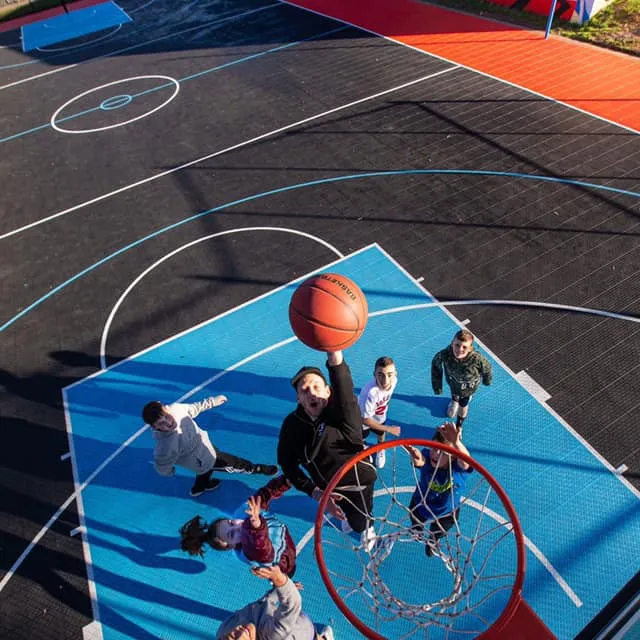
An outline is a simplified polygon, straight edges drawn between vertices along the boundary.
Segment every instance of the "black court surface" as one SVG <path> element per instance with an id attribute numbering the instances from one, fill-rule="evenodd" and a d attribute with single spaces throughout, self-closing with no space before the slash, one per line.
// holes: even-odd
<path id="1" fill-rule="evenodd" d="M 0 36 L 1 297 L 0 382 L 2 386 L 0 638 L 81 638 L 94 618 L 61 390 L 88 376 L 268 293 L 343 256 L 377 244 L 487 346 L 632 495 L 640 496 L 640 439 L 638 432 L 640 357 L 640 139 L 629 131 L 505 83 L 345 25 L 279 2 L 127 0 L 121 4 L 133 23 L 25 57 L 13 32 Z M 430 395 L 428 359 L 406 375 L 424 378 L 424 395 Z M 475 423 L 472 410 L 465 430 L 490 430 L 492 425 Z M 639 566 L 637 542 L 623 553 Z M 619 515 L 619 522 L 639 517 L 637 509 Z"/>

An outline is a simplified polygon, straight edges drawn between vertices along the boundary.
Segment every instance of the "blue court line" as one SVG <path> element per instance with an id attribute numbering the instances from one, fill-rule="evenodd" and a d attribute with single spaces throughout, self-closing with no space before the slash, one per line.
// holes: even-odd
<path id="1" fill-rule="evenodd" d="M 214 20 L 168 34 L 164 36 L 133 45 L 107 53 L 85 62 L 91 62 L 116 55 L 124 52 L 140 48 L 150 44 L 164 40 L 196 30 L 225 24 L 240 18 L 269 9 L 282 6 L 280 2 L 237 14 L 223 15 L 223 18 L 218 17 Z M 0 66 L 0 71 L 13 68 L 20 66 L 24 66 L 41 62 L 46 62 L 65 55 L 69 55 L 69 50 L 61 51 L 48 56 L 44 56 L 38 59 L 32 60 L 14 65 Z M 86 43 L 85 47 L 90 48 L 102 43 L 97 42 L 95 43 Z"/>
<path id="2" fill-rule="evenodd" d="M 270 190 L 235 200 L 199 213 L 165 227 L 143 237 L 127 245 L 96 262 L 55 287 L 22 310 L 0 326 L 0 333 L 67 286 L 114 258 L 139 245 L 166 232 L 210 214 L 235 206 L 270 196 L 309 187 L 365 178 L 405 175 L 465 175 L 488 176 L 518 178 L 593 188 L 619 194 L 640 197 L 640 192 L 634 192 L 607 186 L 570 179 L 519 173 L 480 170 L 430 169 L 428 170 L 394 170 L 346 175 L 309 181 Z"/>
<path id="3" fill-rule="evenodd" d="M 288 48 L 348 29 L 348 27 L 343 26 L 300 40 L 276 47 L 204 70 L 177 80 L 180 83 L 245 62 L 268 55 L 268 54 L 284 50 Z M 51 128 L 51 122 L 12 135 L 4 138 L 0 139 L 0 143 L 4 143 L 47 128 Z M 55 121 L 62 123 L 79 117 L 87 114 L 101 110 L 101 105 L 92 108 L 60 119 Z M 173 82 L 164 84 L 132 95 L 132 99 L 173 86 Z M 241 44 L 244 40 L 240 40 L 229 44 L 233 45 Z"/>

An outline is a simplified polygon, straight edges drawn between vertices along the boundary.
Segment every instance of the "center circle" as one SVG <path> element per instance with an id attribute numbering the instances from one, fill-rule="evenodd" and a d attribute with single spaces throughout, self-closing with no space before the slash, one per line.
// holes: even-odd
<path id="1" fill-rule="evenodd" d="M 55 111 L 50 120 L 50 124 L 53 129 L 61 133 L 76 134 L 99 132 L 126 125 L 148 116 L 169 104 L 177 95 L 180 89 L 180 83 L 172 77 L 160 75 L 148 75 L 146 76 L 138 76 L 122 79 L 93 88 L 78 95 L 65 103 Z M 164 102 L 147 112 L 125 121 L 102 127 L 75 130 L 62 127 L 56 121 L 62 111 L 75 102 L 97 91 L 127 82 L 146 79 L 158 79 L 165 80 L 174 85 L 173 93 Z M 136 95 L 122 94 L 105 99 L 95 108 L 82 112 L 82 116 L 89 111 L 101 110 L 105 111 L 118 109 L 131 103 Z M 137 95 L 150 92 L 146 91 Z"/>
<path id="2" fill-rule="evenodd" d="M 115 96 L 105 99 L 100 105 L 101 110 L 111 110 L 120 108 L 125 106 L 132 102 L 133 98 L 132 96 L 127 94 Z"/>

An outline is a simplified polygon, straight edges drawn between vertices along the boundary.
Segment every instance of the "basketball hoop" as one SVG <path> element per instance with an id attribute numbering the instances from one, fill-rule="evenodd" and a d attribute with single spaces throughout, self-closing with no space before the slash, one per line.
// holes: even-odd
<path id="1" fill-rule="evenodd" d="M 492 475 L 471 457 L 448 445 L 424 439 L 400 439 L 382 443 L 363 451 L 344 464 L 331 480 L 320 501 L 315 526 L 315 553 L 322 578 L 331 597 L 350 623 L 366 637 L 375 640 L 415 638 L 477 638 L 492 640 L 499 638 L 544 640 L 554 637 L 522 598 L 525 569 L 524 535 L 516 513 L 506 493 Z M 373 549 L 367 550 L 355 534 L 342 532 L 341 523 L 331 517 L 326 510 L 330 494 L 340 494 L 339 482 L 355 465 L 382 450 L 386 450 L 387 464 L 378 474 L 371 521 L 377 536 Z M 463 473 L 467 480 L 458 505 L 454 485 L 436 483 L 436 471 L 427 460 L 423 473 L 435 475 L 422 481 L 427 490 L 417 489 L 422 468 L 415 467 L 408 447 L 439 450 L 449 456 L 444 468 L 451 475 L 456 459 L 470 466 L 474 473 Z M 444 495 L 450 490 L 454 511 L 436 515 L 430 495 Z M 418 511 L 422 514 L 418 525 L 415 515 Z"/>

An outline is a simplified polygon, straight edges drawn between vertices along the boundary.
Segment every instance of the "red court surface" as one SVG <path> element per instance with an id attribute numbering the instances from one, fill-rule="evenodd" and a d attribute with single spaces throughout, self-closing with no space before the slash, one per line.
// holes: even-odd
<path id="1" fill-rule="evenodd" d="M 558 37 L 552 37 L 545 41 L 544 34 L 411 0 L 351 0 L 292 0 L 291 4 L 335 18 L 513 84 L 634 130 L 640 131 L 640 59 Z"/>

